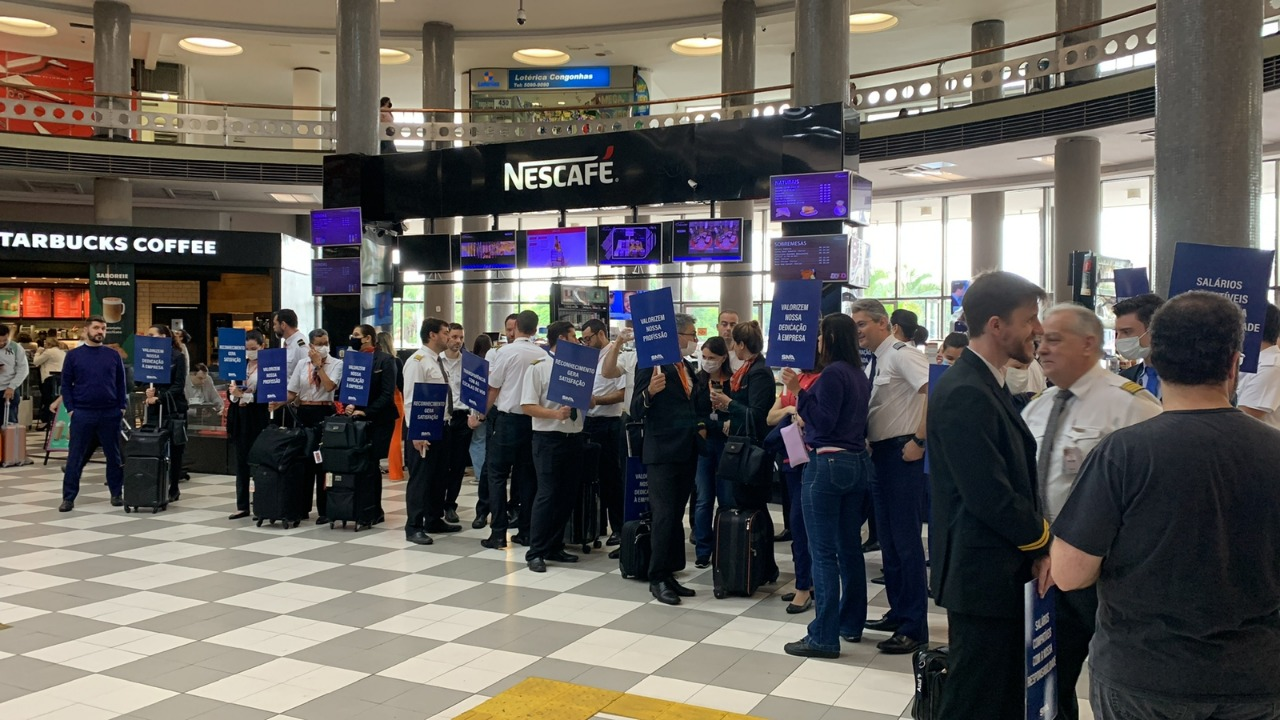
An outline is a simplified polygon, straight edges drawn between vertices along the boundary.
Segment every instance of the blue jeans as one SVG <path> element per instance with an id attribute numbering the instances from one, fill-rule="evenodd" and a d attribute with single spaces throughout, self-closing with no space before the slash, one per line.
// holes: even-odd
<path id="1" fill-rule="evenodd" d="M 696 481 L 696 500 L 694 514 L 694 535 L 697 558 L 711 558 L 714 548 L 714 516 L 715 506 L 718 501 L 721 509 L 734 507 L 732 489 L 727 483 L 717 482 L 716 478 L 719 462 L 725 443 L 724 438 L 708 438 L 703 451 L 698 458 Z"/>
<path id="2" fill-rule="evenodd" d="M 926 483 L 922 461 L 907 463 L 902 458 L 902 451 L 909 439 L 895 438 L 872 443 L 874 474 L 871 486 L 882 554 L 887 596 L 890 608 L 887 617 L 898 623 L 897 633 L 925 643 L 929 638 L 927 621 L 928 597 L 921 515 Z"/>
<path id="3" fill-rule="evenodd" d="M 123 471 L 120 434 L 122 413 L 118 410 L 112 411 L 95 411 L 80 409 L 71 415 L 67 462 L 64 473 L 63 500 L 74 501 L 78 495 L 82 471 L 90 458 L 92 443 L 96 440 L 103 450 L 106 461 L 106 477 L 111 496 L 121 496 L 123 485 Z"/>
<path id="4" fill-rule="evenodd" d="M 485 426 L 481 425 L 482 426 L 473 431 L 469 448 L 469 454 L 474 474 L 478 481 L 485 479 L 482 473 L 486 455 L 486 435 Z"/>
<path id="5" fill-rule="evenodd" d="M 788 464 L 782 474 L 791 498 L 789 523 L 792 536 L 791 550 L 795 571 L 795 587 L 797 591 L 811 590 L 813 586 L 812 565 L 807 531 L 804 519 L 802 503 L 802 486 L 803 468 L 791 469 Z"/>
<path id="6" fill-rule="evenodd" d="M 867 614 L 866 575 L 860 541 L 860 529 L 864 520 L 862 515 L 869 489 L 872 467 L 868 453 L 839 452 L 820 455 L 814 451 L 805 469 L 802 484 L 802 504 L 813 568 L 816 617 L 808 626 L 807 643 L 815 649 L 839 652 L 841 637 L 861 637 Z"/>

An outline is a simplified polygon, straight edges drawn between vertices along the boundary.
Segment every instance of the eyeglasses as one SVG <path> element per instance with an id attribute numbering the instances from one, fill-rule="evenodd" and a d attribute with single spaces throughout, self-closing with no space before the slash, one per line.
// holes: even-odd
<path id="1" fill-rule="evenodd" d="M 678 336 L 683 337 L 687 336 L 696 338 L 697 336 L 696 332 L 685 333 L 681 333 L 677 332 Z"/>
<path id="2" fill-rule="evenodd" d="M 585 344 L 591 341 L 596 335 L 596 334 L 589 335 L 583 334 L 579 337 L 579 341 L 581 344 Z"/>

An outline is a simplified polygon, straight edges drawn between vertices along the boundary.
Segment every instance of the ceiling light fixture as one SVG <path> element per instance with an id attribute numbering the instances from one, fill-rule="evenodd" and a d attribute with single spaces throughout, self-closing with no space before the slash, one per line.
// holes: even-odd
<path id="1" fill-rule="evenodd" d="M 409 63 L 412 58 L 408 52 L 392 48 L 380 48 L 379 53 L 379 60 L 381 65 L 399 65 Z"/>
<path id="2" fill-rule="evenodd" d="M 717 55 L 721 53 L 723 42 L 721 38 L 707 35 L 696 37 L 689 37 L 677 40 L 671 44 L 670 49 L 676 54 L 695 57 Z"/>
<path id="3" fill-rule="evenodd" d="M 205 37 L 188 37 L 179 41 L 179 47 L 191 53 L 222 57 L 240 55 L 243 51 L 243 47 L 233 42 L 217 38 Z"/>
<path id="4" fill-rule="evenodd" d="M 552 67 L 563 65 L 569 62 L 571 58 L 567 53 L 558 50 L 546 48 L 526 48 L 514 52 L 512 56 L 515 61 L 527 65 Z"/>
<path id="5" fill-rule="evenodd" d="M 32 19 L 7 16 L 0 16 L 0 32 L 27 37 L 49 37 L 57 34 L 57 29 L 48 23 Z"/>
<path id="6" fill-rule="evenodd" d="M 887 30 L 896 26 L 899 22 L 899 18 L 892 14 L 880 12 L 862 12 L 849 15 L 849 32 L 854 33 L 873 33 Z"/>

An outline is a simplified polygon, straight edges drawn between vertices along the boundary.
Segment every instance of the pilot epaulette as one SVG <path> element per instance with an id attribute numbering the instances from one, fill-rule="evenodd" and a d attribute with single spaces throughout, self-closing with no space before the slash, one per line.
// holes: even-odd
<path id="1" fill-rule="evenodd" d="M 1035 400 L 1041 397 L 1048 390 L 1042 390 L 1034 395 L 1031 399 L 1031 400 Z"/>
<path id="2" fill-rule="evenodd" d="M 533 363 L 530 364 L 535 366 L 541 363 L 546 359 L 544 358 L 531 362 Z"/>
<path id="3" fill-rule="evenodd" d="M 1146 389 L 1143 386 L 1133 381 L 1127 381 L 1119 387 L 1127 392 L 1135 395 Z"/>
<path id="4" fill-rule="evenodd" d="M 300 338 L 301 339 L 298 339 L 296 344 L 299 346 L 305 346 L 305 342 L 304 339 Z"/>

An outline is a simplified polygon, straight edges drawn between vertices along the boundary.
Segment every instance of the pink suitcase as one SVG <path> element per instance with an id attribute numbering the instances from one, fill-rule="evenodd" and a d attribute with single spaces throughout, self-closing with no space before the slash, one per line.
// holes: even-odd
<path id="1" fill-rule="evenodd" d="M 27 463 L 26 428 L 19 423 L 8 423 L 10 408 L 10 403 L 6 401 L 4 411 L 3 426 L 0 430 L 2 437 L 2 444 L 0 444 L 0 466 L 9 467 L 23 465 Z"/>

